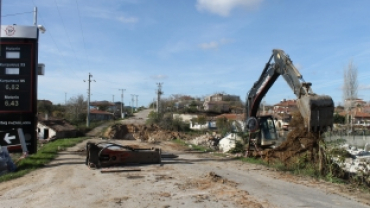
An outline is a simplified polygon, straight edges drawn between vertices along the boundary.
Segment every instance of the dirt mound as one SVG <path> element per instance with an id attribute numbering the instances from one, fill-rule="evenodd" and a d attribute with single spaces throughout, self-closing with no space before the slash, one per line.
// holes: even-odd
<path id="1" fill-rule="evenodd" d="M 287 140 L 281 144 L 281 145 L 274 149 L 270 149 L 262 151 L 262 157 L 268 161 L 272 160 L 277 159 L 282 162 L 287 163 L 291 162 L 296 159 L 302 155 L 305 155 L 306 162 L 313 162 L 317 161 L 318 157 L 319 142 L 321 138 L 319 133 L 308 132 L 308 131 L 304 126 L 304 121 L 300 113 L 296 113 L 290 123 L 293 128 L 292 132 L 289 132 L 287 136 Z"/>
<path id="2" fill-rule="evenodd" d="M 234 207 L 247 207 L 256 208 L 271 207 L 267 202 L 263 202 L 263 204 L 257 201 L 254 197 L 250 195 L 248 191 L 242 190 L 237 188 L 238 183 L 223 177 L 219 175 L 214 172 L 210 172 L 203 177 L 195 178 L 184 183 L 176 184 L 180 190 L 192 189 L 207 190 L 208 195 L 196 195 L 196 200 L 200 202 L 207 200 L 227 201 L 232 197 L 234 200 Z"/>
<path id="3" fill-rule="evenodd" d="M 111 139 L 135 140 L 142 140 L 150 142 L 154 142 L 158 141 L 178 139 L 188 139 L 188 136 L 180 132 L 167 131 L 162 129 L 156 125 L 148 125 L 126 124 L 116 124 L 106 129 L 108 130 L 104 133 L 104 137 Z"/>

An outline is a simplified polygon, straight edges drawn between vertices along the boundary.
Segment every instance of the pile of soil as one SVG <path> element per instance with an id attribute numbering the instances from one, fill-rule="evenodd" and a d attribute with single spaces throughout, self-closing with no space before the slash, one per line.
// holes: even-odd
<path id="1" fill-rule="evenodd" d="M 115 124 L 107 129 L 103 136 L 109 139 L 113 139 L 134 140 L 141 140 L 151 142 L 178 139 L 189 139 L 188 136 L 180 132 L 167 131 L 162 129 L 156 125 L 148 125 L 128 124 Z"/>
<path id="2" fill-rule="evenodd" d="M 314 132 L 308 132 L 304 125 L 304 121 L 300 113 L 296 113 L 291 120 L 290 124 L 293 128 L 293 130 L 287 134 L 287 140 L 279 146 L 274 149 L 269 149 L 262 151 L 261 156 L 269 162 L 278 160 L 286 164 L 291 162 L 295 162 L 300 157 L 304 155 L 306 162 L 316 162 L 318 159 L 319 142 L 321 141 L 320 133 Z"/>

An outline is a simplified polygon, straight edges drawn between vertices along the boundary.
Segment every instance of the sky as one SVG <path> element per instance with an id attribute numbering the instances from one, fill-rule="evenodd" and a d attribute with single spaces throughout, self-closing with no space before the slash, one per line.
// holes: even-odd
<path id="1" fill-rule="evenodd" d="M 370 1 L 364 0 L 325 0 L 175 0 L 2 0 L 1 15 L 1 25 L 33 25 L 33 8 L 38 7 L 38 25 L 43 25 L 47 31 L 39 36 L 39 63 L 45 63 L 45 75 L 38 78 L 38 99 L 50 100 L 55 104 L 63 104 L 71 98 L 82 94 L 87 99 L 88 79 L 91 73 L 91 101 L 120 101 L 122 89 L 125 104 L 130 105 L 133 96 L 138 98 L 138 106 L 147 106 L 155 98 L 158 83 L 162 83 L 163 99 L 175 94 L 188 95 L 199 98 L 221 92 L 239 96 L 244 102 L 247 93 L 259 77 L 274 48 L 281 49 L 288 54 L 306 82 L 311 82 L 313 91 L 318 94 L 324 94 L 332 97 L 336 105 L 343 103 L 342 91 L 344 70 L 352 60 L 358 71 L 358 97 L 366 101 L 370 101 L 370 71 L 368 67 L 370 63 Z M 295 95 L 281 76 L 262 100 L 267 104 L 273 105 L 284 99 L 296 99 Z"/>

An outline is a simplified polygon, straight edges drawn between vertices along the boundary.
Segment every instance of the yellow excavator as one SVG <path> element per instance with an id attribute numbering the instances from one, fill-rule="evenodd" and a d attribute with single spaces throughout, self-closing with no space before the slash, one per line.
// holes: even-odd
<path id="1" fill-rule="evenodd" d="M 318 95 L 314 93 L 311 88 L 311 83 L 304 81 L 302 76 L 292 62 L 289 56 L 282 50 L 278 49 L 274 49 L 272 54 L 269 60 L 266 64 L 257 82 L 254 83 L 247 96 L 246 105 L 246 121 L 245 125 L 248 132 L 250 132 L 250 137 L 249 141 L 253 143 L 256 147 L 264 147 L 274 145 L 278 139 L 274 123 L 273 117 L 269 115 L 261 116 L 257 116 L 257 112 L 261 101 L 271 87 L 280 75 L 282 76 L 288 84 L 297 98 L 297 106 L 304 120 L 305 127 L 308 132 L 323 132 L 332 127 L 333 123 L 334 103 L 331 97 L 326 95 Z"/>

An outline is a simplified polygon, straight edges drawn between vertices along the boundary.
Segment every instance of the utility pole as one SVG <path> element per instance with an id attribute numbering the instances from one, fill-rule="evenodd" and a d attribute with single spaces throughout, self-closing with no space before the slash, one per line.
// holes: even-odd
<path id="1" fill-rule="evenodd" d="M 159 114 L 161 110 L 160 102 L 160 98 L 163 93 L 162 88 L 163 83 L 157 83 L 158 88 L 156 92 L 157 94 L 157 113 Z"/>
<path id="2" fill-rule="evenodd" d="M 35 27 L 36 25 L 37 27 L 37 7 L 34 7 L 34 23 L 33 21 Z"/>
<path id="3" fill-rule="evenodd" d="M 136 97 L 136 109 L 138 109 L 138 96 L 140 95 L 135 95 Z"/>
<path id="4" fill-rule="evenodd" d="M 133 94 L 131 94 L 132 99 L 131 97 L 131 102 L 132 106 L 131 104 L 132 109 L 132 113 L 134 113 L 134 107 L 135 103 L 134 105 L 134 99 L 135 95 Z"/>
<path id="5" fill-rule="evenodd" d="M 123 101 L 124 97 L 124 94 L 123 94 L 125 90 L 126 89 L 119 89 L 121 92 L 121 117 L 123 120 L 123 114 L 122 110 L 124 109 L 122 109 L 124 105 Z"/>
<path id="6" fill-rule="evenodd" d="M 91 80 L 91 77 L 94 76 L 89 73 L 89 76 L 87 81 L 88 83 L 88 98 L 87 102 L 88 100 L 87 105 L 87 119 L 86 126 L 89 127 L 90 125 L 90 94 L 91 96 L 90 92 L 91 92 L 90 88 L 90 84 L 92 81 L 96 82 L 94 81 L 96 80 Z M 84 82 L 86 82 L 85 79 Z"/>
<path id="7" fill-rule="evenodd" d="M 115 103 L 114 102 L 114 95 L 112 95 L 112 101 L 114 106 L 113 107 L 113 117 L 115 117 L 116 107 Z"/>
<path id="8" fill-rule="evenodd" d="M 67 100 L 66 102 L 67 99 L 67 92 L 65 92 L 65 107 L 66 105 Z"/>

